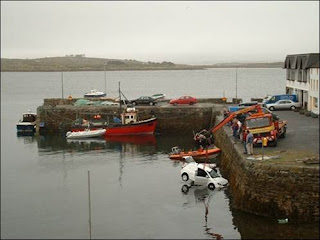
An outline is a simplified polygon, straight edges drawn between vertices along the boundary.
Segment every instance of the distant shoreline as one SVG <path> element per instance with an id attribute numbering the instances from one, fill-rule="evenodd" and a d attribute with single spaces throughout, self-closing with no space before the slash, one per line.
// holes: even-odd
<path id="1" fill-rule="evenodd" d="M 67 72 L 84 71 L 145 71 L 180 70 L 204 70 L 210 68 L 283 68 L 283 62 L 265 63 L 229 63 L 206 65 L 198 65 L 176 64 L 169 62 L 163 62 L 159 63 L 155 62 L 142 62 L 134 60 L 120 60 L 96 58 L 76 57 L 53 57 L 49 58 L 29 59 L 11 59 L 1 58 L 1 72 L 59 72 L 63 71 Z"/>

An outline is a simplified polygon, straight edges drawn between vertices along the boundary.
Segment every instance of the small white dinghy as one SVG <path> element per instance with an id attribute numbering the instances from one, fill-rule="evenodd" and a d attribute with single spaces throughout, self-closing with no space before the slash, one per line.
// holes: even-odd
<path id="1" fill-rule="evenodd" d="M 106 132 L 106 129 L 96 129 L 94 130 L 86 129 L 83 131 L 78 131 L 74 132 L 68 131 L 66 134 L 66 138 L 69 139 L 76 139 L 91 138 L 104 136 Z"/>

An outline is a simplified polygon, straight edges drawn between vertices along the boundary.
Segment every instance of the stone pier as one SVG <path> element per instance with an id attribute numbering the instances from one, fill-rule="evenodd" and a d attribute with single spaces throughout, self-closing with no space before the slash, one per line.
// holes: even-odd
<path id="1" fill-rule="evenodd" d="M 312 166 L 297 164 L 284 165 L 273 161 L 261 161 L 247 160 L 243 152 L 243 148 L 240 144 L 235 144 L 234 140 L 228 132 L 230 132 L 230 127 L 226 126 L 216 132 L 215 137 L 215 144 L 222 149 L 220 156 L 220 164 L 221 170 L 225 177 L 229 180 L 232 197 L 232 207 L 244 211 L 258 215 L 279 219 L 288 218 L 290 222 L 319 222 L 319 165 Z M 221 120 L 222 116 L 217 116 L 217 121 Z"/>
<path id="2" fill-rule="evenodd" d="M 154 106 L 137 106 L 134 108 L 138 109 L 140 120 L 146 119 L 156 115 L 158 122 L 155 132 L 162 134 L 192 134 L 193 130 L 197 131 L 208 128 L 214 124 L 216 114 L 218 110 L 216 110 L 211 100 L 204 100 L 200 103 L 192 106 L 173 106 L 166 103 L 162 102 Z M 114 116 L 119 117 L 119 107 L 115 106 L 73 106 L 75 99 L 71 100 L 63 99 L 44 99 L 44 104 L 37 109 L 37 129 L 39 133 L 39 126 L 41 126 L 41 130 L 46 134 L 64 134 L 71 129 L 72 124 L 76 119 L 83 118 L 90 120 L 97 114 L 101 115 L 104 120 L 111 122 Z"/>

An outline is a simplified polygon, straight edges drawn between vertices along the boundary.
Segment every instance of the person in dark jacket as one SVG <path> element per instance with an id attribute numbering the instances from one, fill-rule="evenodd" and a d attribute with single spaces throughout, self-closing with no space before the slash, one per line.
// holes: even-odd
<path id="1" fill-rule="evenodd" d="M 237 122 L 239 121 L 236 119 L 234 119 L 231 128 L 232 126 L 232 131 L 234 139 L 237 140 L 238 138 L 238 132 L 239 126 Z"/>
<path id="2" fill-rule="evenodd" d="M 247 149 L 249 155 L 253 155 L 253 140 L 254 138 L 252 133 L 248 130 L 248 133 L 246 137 Z"/>

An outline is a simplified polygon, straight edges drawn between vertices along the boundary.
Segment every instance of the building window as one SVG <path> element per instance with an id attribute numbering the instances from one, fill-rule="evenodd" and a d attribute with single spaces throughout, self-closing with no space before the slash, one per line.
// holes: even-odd
<path id="1" fill-rule="evenodd" d="M 291 72 L 290 77 L 290 79 L 294 81 L 295 79 L 295 70 L 293 69 L 289 72 Z"/>
<path id="2" fill-rule="evenodd" d="M 298 81 L 302 81 L 302 71 L 300 68 L 298 71 Z"/>
<path id="3" fill-rule="evenodd" d="M 290 80 L 290 69 L 287 69 L 286 74 L 286 79 L 289 80 Z"/>
<path id="4" fill-rule="evenodd" d="M 314 90 L 315 88 L 315 80 L 313 80 L 312 79 L 311 90 Z"/>
<path id="5" fill-rule="evenodd" d="M 307 82 L 307 70 L 303 70 L 303 82 Z"/>
<path id="6" fill-rule="evenodd" d="M 318 98 L 314 97 L 313 100 L 313 108 L 318 108 Z"/>

